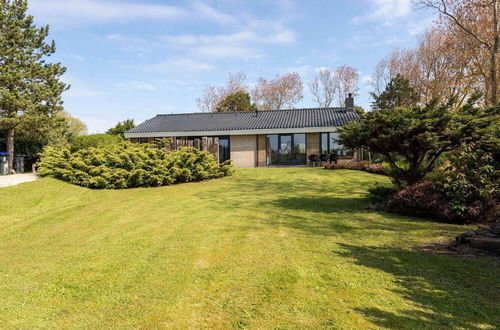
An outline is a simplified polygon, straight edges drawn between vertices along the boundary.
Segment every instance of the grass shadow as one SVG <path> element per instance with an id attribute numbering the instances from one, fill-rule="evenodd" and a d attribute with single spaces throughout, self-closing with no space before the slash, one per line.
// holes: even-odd
<path id="1" fill-rule="evenodd" d="M 391 274 L 396 278 L 397 289 L 393 289 L 397 294 L 412 302 L 419 310 L 403 309 L 393 313 L 380 308 L 362 308 L 356 310 L 362 313 L 372 322 L 381 327 L 394 328 L 466 328 L 475 329 L 500 327 L 500 264 L 493 259 L 486 258 L 472 263 L 468 260 L 449 256 L 439 256 L 392 247 L 358 246 L 346 244 L 338 244 L 342 251 L 335 253 L 343 257 L 352 259 L 358 265 L 375 269 Z M 474 272 L 471 268 L 479 266 L 483 267 L 482 272 Z"/>

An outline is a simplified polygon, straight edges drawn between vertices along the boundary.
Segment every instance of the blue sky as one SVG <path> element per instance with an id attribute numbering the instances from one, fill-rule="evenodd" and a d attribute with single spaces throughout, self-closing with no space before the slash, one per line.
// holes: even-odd
<path id="1" fill-rule="evenodd" d="M 51 38 L 56 41 L 57 51 L 54 59 L 63 63 L 68 69 L 64 79 L 73 86 L 64 96 L 66 110 L 86 122 L 90 132 L 102 132 L 122 119 L 133 118 L 138 123 L 159 113 L 197 112 L 196 99 L 206 84 L 223 85 L 229 72 L 243 71 L 248 76 L 247 83 L 252 84 L 261 76 L 270 79 L 279 74 L 292 71 L 301 74 L 305 87 L 304 99 L 297 107 L 315 106 L 307 87 L 319 67 L 333 68 L 345 64 L 358 68 L 361 75 L 361 89 L 355 103 L 365 107 L 369 105 L 369 88 L 366 81 L 377 62 L 394 47 L 409 47 L 416 43 L 415 37 L 432 21 L 431 13 L 412 9 L 410 0 L 340 0 L 322 1 L 264 0 L 244 1 L 230 0 L 208 1 L 112 0 L 30 0 L 29 5 L 37 23 L 51 25 Z"/>

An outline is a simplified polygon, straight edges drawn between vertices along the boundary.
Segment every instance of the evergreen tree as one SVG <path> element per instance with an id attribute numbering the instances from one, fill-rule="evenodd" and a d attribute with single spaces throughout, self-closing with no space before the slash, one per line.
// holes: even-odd
<path id="1" fill-rule="evenodd" d="M 6 130 L 7 150 L 9 154 L 9 170 L 13 169 L 14 143 L 15 130 L 26 120 L 35 118 L 54 115 L 62 109 L 61 93 L 69 87 L 59 80 L 66 70 L 60 63 L 47 63 L 45 59 L 55 52 L 55 41 L 49 43 L 45 41 L 49 32 L 49 26 L 44 26 L 39 28 L 34 25 L 32 16 L 27 15 L 27 0 L 0 0 L 0 127 Z"/>
<path id="2" fill-rule="evenodd" d="M 410 84 L 409 80 L 398 74 L 395 78 L 392 78 L 388 84 L 383 92 L 379 95 L 371 93 L 373 99 L 372 106 L 373 109 L 389 109 L 399 107 L 412 107 L 416 106 L 419 101 L 419 95 Z"/>
<path id="3" fill-rule="evenodd" d="M 135 127 L 135 124 L 133 119 L 128 119 L 122 122 L 118 122 L 114 127 L 107 130 L 106 134 L 119 136 L 123 138 L 125 133 Z"/>
<path id="4" fill-rule="evenodd" d="M 257 106 L 251 102 L 250 96 L 246 91 L 241 90 L 227 96 L 218 103 L 215 109 L 216 112 L 223 112 L 244 111 L 257 111 Z"/>

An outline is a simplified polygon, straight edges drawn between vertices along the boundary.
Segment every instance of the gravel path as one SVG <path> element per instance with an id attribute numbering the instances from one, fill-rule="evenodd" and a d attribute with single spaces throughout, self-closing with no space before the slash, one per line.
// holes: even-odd
<path id="1" fill-rule="evenodd" d="M 0 176 L 0 188 L 5 187 L 16 185 L 21 183 L 34 181 L 38 179 L 40 177 L 35 174 L 29 173 L 25 173 L 23 174 L 19 174 Z"/>

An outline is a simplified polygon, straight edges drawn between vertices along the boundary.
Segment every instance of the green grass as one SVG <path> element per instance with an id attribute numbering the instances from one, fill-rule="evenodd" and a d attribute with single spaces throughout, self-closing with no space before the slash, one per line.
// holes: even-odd
<path id="1" fill-rule="evenodd" d="M 452 237 L 467 227 L 439 223 L 366 210 L 366 189 L 373 182 L 385 182 L 387 178 L 362 172 L 344 170 L 328 171 L 315 168 L 239 170 L 231 178 L 159 188 L 105 191 L 89 190 L 51 179 L 45 179 L 0 190 L 0 328 L 163 328 L 354 328 L 500 328 L 500 264 L 497 259 L 489 257 L 470 258 L 421 252 L 417 247 Z"/>

